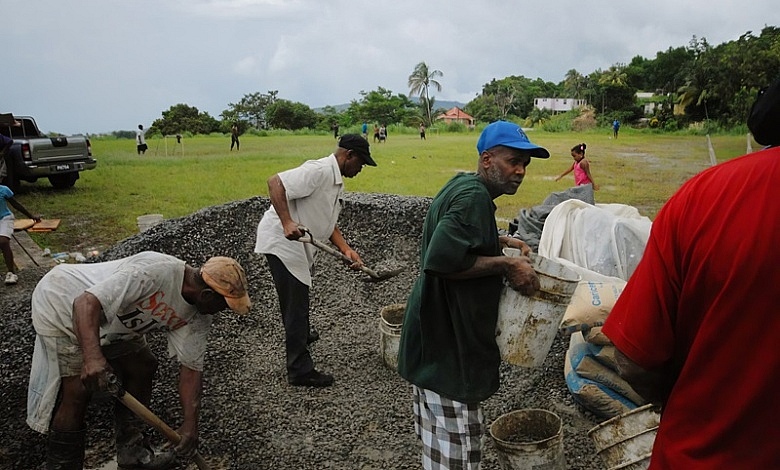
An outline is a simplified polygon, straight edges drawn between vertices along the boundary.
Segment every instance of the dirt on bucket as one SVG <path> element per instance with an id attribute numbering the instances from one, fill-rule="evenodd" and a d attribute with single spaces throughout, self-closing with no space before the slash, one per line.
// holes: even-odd
<path id="1" fill-rule="evenodd" d="M 563 440 L 562 422 L 559 416 L 549 411 L 541 409 L 521 409 L 500 416 L 491 424 L 489 431 L 498 452 L 499 461 L 503 469 L 514 470 L 533 468 L 543 468 L 551 470 L 562 470 L 566 468 Z"/>

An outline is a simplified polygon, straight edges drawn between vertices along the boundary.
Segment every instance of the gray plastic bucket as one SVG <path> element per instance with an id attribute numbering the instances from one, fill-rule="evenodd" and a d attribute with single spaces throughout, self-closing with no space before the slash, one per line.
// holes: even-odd
<path id="1" fill-rule="evenodd" d="M 588 431 L 588 435 L 594 443 L 598 454 L 608 469 L 635 470 L 642 470 L 648 468 L 653 445 L 660 421 L 660 415 L 658 405 L 648 404 L 607 420 Z"/>
<path id="2" fill-rule="evenodd" d="M 541 286 L 540 290 L 532 296 L 523 295 L 508 286 L 504 287 L 500 297 L 498 317 L 496 328 L 496 340 L 503 360 L 511 364 L 528 367 L 541 367 L 552 345 L 572 296 L 578 285 L 581 278 L 575 271 L 552 260 L 538 255 L 532 255 L 531 258 Z M 520 251 L 516 249 L 505 249 L 503 253 L 507 256 L 519 256 Z"/>
<path id="3" fill-rule="evenodd" d="M 406 304 L 399 303 L 386 306 L 381 309 L 380 314 L 379 328 L 380 332 L 380 355 L 385 365 L 392 370 L 397 370 L 401 331 Z"/>
<path id="4" fill-rule="evenodd" d="M 510 412 L 499 417 L 490 425 L 489 431 L 498 452 L 498 459 L 502 469 L 509 470 L 543 469 L 548 470 L 565 470 L 566 466 L 563 443 L 562 421 L 558 415 L 549 411 L 540 409 L 523 409 Z"/>

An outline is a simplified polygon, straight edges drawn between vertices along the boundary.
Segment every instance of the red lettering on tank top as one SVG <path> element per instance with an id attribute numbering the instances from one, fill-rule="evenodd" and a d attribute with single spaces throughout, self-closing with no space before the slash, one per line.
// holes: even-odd
<path id="1" fill-rule="evenodd" d="M 175 310 L 163 300 L 164 292 L 158 291 L 144 301 L 140 302 L 139 306 L 143 309 L 151 312 L 151 316 L 157 319 L 158 323 L 165 325 L 171 330 L 175 330 L 184 326 L 188 323 L 176 314 Z"/>

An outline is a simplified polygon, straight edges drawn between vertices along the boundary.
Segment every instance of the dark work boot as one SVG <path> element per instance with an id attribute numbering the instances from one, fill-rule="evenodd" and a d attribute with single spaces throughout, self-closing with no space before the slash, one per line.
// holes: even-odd
<path id="1" fill-rule="evenodd" d="M 130 439 L 121 442 L 117 439 L 117 465 L 119 469 L 124 470 L 149 469 L 158 470 L 167 469 L 172 465 L 176 458 L 175 452 L 171 450 L 158 453 L 154 451 L 147 437 L 140 433 Z"/>
<path id="2" fill-rule="evenodd" d="M 47 448 L 46 470 L 83 470 L 85 440 L 86 430 L 74 431 L 56 431 L 50 429 L 47 438 Z"/>

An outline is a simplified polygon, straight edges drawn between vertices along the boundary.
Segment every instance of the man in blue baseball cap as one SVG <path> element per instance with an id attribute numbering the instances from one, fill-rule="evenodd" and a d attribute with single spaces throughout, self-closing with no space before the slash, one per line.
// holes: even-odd
<path id="1" fill-rule="evenodd" d="M 529 247 L 521 240 L 499 235 L 496 225 L 494 199 L 505 194 L 515 194 L 523 180 L 531 158 L 549 158 L 549 151 L 530 142 L 520 127 L 510 122 L 499 121 L 486 126 L 477 142 L 478 162 L 477 172 L 457 174 L 444 186 L 433 200 L 424 222 L 420 260 L 420 274 L 408 299 L 400 342 L 398 373 L 413 385 L 415 429 L 423 445 L 422 463 L 425 469 L 438 468 L 477 469 L 481 458 L 481 440 L 485 431 L 481 402 L 493 395 L 499 387 L 500 354 L 495 338 L 499 299 L 504 279 L 515 289 L 526 295 L 533 295 L 539 288 L 539 281 L 528 257 Z M 519 257 L 502 256 L 502 247 L 519 248 L 525 256 Z"/>

